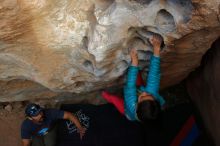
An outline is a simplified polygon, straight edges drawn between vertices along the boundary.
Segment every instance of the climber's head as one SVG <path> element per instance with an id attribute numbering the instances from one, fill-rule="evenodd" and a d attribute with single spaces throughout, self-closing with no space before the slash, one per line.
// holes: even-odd
<path id="1" fill-rule="evenodd" d="M 152 95 L 147 93 L 148 92 L 142 92 L 138 97 L 138 103 L 139 103 L 145 100 L 150 100 L 154 101 L 154 99 Z"/>
<path id="2" fill-rule="evenodd" d="M 137 116 L 139 120 L 143 122 L 147 122 L 149 120 L 153 120 L 157 118 L 161 110 L 160 105 L 158 102 L 159 101 L 154 100 L 154 97 L 146 92 L 142 92 L 139 96 L 138 99 L 137 112 Z"/>

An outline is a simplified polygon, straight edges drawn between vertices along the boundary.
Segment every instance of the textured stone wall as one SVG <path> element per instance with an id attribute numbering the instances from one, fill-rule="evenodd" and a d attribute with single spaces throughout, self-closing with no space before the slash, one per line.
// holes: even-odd
<path id="1" fill-rule="evenodd" d="M 140 66 L 147 71 L 149 62 L 149 58 L 152 52 L 152 47 L 149 43 L 148 39 L 154 33 L 160 34 L 164 39 L 165 46 L 162 55 L 162 76 L 161 87 L 163 88 L 178 83 L 200 64 L 201 58 L 210 47 L 212 43 L 220 34 L 220 1 L 218 0 L 121 0 L 0 0 L 0 80 L 7 82 L 14 79 L 27 80 L 37 83 L 55 92 L 70 92 L 81 93 L 96 90 L 123 82 L 119 77 L 124 75 L 130 62 L 128 53 L 130 48 L 134 47 L 139 50 Z"/>
<path id="2" fill-rule="evenodd" d="M 188 91 L 193 101 L 197 107 L 203 119 L 203 121 L 208 132 L 213 139 L 213 142 L 214 140 L 216 146 L 220 145 L 220 129 L 219 125 L 220 119 L 219 115 L 220 111 L 220 89 L 219 91 L 220 78 L 219 73 L 220 75 L 220 36 L 219 39 L 213 44 L 211 49 L 207 52 L 202 60 L 202 64 L 201 65 L 196 71 L 191 74 L 187 80 L 187 85 Z"/>

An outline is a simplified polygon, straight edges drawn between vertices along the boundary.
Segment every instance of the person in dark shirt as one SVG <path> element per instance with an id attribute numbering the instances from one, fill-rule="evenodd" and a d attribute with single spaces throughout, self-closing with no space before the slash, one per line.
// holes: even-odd
<path id="1" fill-rule="evenodd" d="M 56 142 L 56 133 L 55 122 L 59 119 L 64 119 L 69 120 L 75 124 L 75 125 L 78 129 L 78 132 L 80 135 L 81 140 L 86 131 L 86 128 L 81 125 L 77 117 L 73 115 L 73 114 L 69 112 L 56 109 L 44 109 L 38 105 L 33 103 L 32 103 L 28 105 L 27 106 L 25 110 L 25 114 L 27 118 L 24 120 L 21 126 L 21 136 L 23 144 L 23 146 L 55 146 Z"/>

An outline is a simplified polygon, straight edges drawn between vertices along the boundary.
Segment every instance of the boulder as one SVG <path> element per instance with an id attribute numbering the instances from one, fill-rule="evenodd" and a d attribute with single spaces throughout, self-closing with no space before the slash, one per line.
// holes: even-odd
<path id="1" fill-rule="evenodd" d="M 155 33 L 160 34 L 164 40 L 164 47 L 161 55 L 162 61 L 161 66 L 162 72 L 161 89 L 178 83 L 183 79 L 200 64 L 201 58 L 220 34 L 220 1 L 218 0 L 115 0 L 33 0 L 29 1 L 21 0 L 2 0 L 0 6 L 0 80 L 7 83 L 12 80 L 17 81 L 26 81 L 32 85 L 41 89 L 52 94 L 67 92 L 76 93 L 83 93 L 92 91 L 115 85 L 121 85 L 124 81 L 123 77 L 130 63 L 129 51 L 132 46 L 139 50 L 140 67 L 144 70 L 148 71 L 149 59 L 152 52 L 152 47 L 149 43 L 149 38 Z"/>
<path id="2" fill-rule="evenodd" d="M 219 77 L 220 72 L 220 37 L 212 46 L 210 50 L 205 55 L 202 60 L 201 66 L 192 73 L 187 79 L 187 88 L 192 100 L 200 113 L 203 120 L 203 122 L 208 133 L 212 139 L 215 144 L 216 145 L 220 145 L 220 138 L 219 140 L 220 133 L 220 129 L 219 125 L 220 119 L 219 115 L 220 111 L 220 89 L 219 91 L 220 75 Z"/>

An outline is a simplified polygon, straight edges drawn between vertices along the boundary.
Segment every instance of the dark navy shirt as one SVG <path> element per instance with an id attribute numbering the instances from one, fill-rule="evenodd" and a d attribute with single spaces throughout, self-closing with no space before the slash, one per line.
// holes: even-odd
<path id="1" fill-rule="evenodd" d="M 30 139 L 35 135 L 44 135 L 44 133 L 48 131 L 48 130 L 56 120 L 61 119 L 63 119 L 64 115 L 64 111 L 55 109 L 45 109 L 43 110 L 44 114 L 44 119 L 42 123 L 40 124 L 35 123 L 28 119 L 24 120 L 21 126 L 21 138 L 24 139 Z"/>

